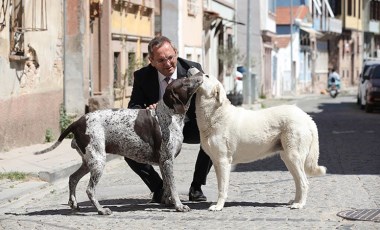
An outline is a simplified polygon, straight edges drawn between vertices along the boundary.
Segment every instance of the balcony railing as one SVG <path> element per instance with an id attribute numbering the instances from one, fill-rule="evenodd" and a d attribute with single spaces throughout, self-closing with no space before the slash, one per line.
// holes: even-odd
<path id="1" fill-rule="evenodd" d="M 371 20 L 370 22 L 369 20 L 369 26 L 368 28 L 369 32 L 376 33 L 378 33 L 376 34 L 380 33 L 380 21 L 375 21 Z"/>
<path id="2" fill-rule="evenodd" d="M 332 18 L 328 18 L 327 21 L 327 32 L 331 32 L 340 34 L 341 32 L 342 34 L 342 21 L 340 19 Z"/>

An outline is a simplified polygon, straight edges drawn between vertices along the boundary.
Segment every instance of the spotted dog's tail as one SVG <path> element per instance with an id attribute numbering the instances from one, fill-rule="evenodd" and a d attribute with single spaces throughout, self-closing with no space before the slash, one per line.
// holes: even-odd
<path id="1" fill-rule="evenodd" d="M 47 152 L 49 152 L 53 150 L 58 147 L 66 136 L 74 130 L 72 129 L 76 126 L 77 120 L 76 122 L 72 123 L 69 127 L 62 132 L 58 139 L 53 145 L 48 148 L 34 153 L 34 155 L 38 155 L 43 154 Z"/>

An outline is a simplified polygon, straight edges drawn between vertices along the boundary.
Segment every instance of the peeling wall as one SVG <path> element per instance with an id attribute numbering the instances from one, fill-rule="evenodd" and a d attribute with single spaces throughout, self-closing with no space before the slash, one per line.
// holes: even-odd
<path id="1" fill-rule="evenodd" d="M 46 1 L 46 13 L 47 30 L 43 31 L 28 31 L 24 33 L 23 44 L 25 51 L 22 61 L 10 60 L 9 56 L 11 53 L 11 40 L 9 11 L 7 12 L 6 27 L 0 33 L 0 146 L 0 151 L 5 151 L 16 147 L 43 142 L 45 138 L 45 133 L 47 129 L 52 129 L 54 137 L 58 137 L 59 131 L 59 109 L 63 99 L 63 65 L 62 61 L 63 45 L 63 12 L 62 1 Z M 29 5 L 32 1 L 25 1 L 25 13 L 33 8 Z"/>

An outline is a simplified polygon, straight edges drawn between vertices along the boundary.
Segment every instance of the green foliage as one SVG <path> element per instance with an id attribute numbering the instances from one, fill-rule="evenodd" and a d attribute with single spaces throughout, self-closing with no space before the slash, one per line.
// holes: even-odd
<path id="1" fill-rule="evenodd" d="M 22 172 L 7 172 L 5 173 L 0 173 L 0 180 L 7 179 L 14 181 L 25 180 L 28 178 L 29 174 Z"/>
<path id="2" fill-rule="evenodd" d="M 52 142 L 54 139 L 53 133 L 51 129 L 50 128 L 46 130 L 45 135 L 45 142 Z"/>
<path id="3" fill-rule="evenodd" d="M 128 86 L 132 86 L 133 84 L 133 73 L 138 69 L 148 64 L 147 60 L 145 59 L 141 60 L 137 60 L 135 54 L 133 53 L 129 53 L 128 62 L 128 67 L 123 77 L 124 82 L 126 81 L 128 82 L 126 82 Z"/>
<path id="4" fill-rule="evenodd" d="M 67 129 L 69 125 L 73 122 L 74 116 L 71 116 L 67 115 L 66 111 L 63 105 L 63 103 L 60 108 L 60 121 L 59 123 L 61 132 L 62 132 L 66 129 Z M 72 138 L 74 137 L 72 133 L 71 133 L 65 138 Z"/>
<path id="5" fill-rule="evenodd" d="M 231 68 L 235 66 L 236 62 L 241 58 L 239 54 L 240 53 L 239 49 L 234 47 L 228 48 L 227 48 L 220 46 L 218 49 L 218 57 L 225 65 L 226 63 L 227 68 Z"/>
<path id="6" fill-rule="evenodd" d="M 262 93 L 261 95 L 260 93 L 260 99 L 266 99 L 266 95 Z"/>

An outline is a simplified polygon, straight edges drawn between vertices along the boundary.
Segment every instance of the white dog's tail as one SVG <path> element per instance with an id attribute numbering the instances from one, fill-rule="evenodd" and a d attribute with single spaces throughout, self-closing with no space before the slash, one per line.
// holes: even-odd
<path id="1" fill-rule="evenodd" d="M 307 157 L 306 156 L 305 166 L 305 170 L 308 175 L 313 176 L 318 176 L 325 175 L 327 170 L 327 168 L 323 166 L 319 166 L 318 164 L 319 154 L 319 143 L 318 132 L 316 124 L 312 121 L 311 120 L 312 124 L 312 142 L 310 147 L 310 151 Z"/>

